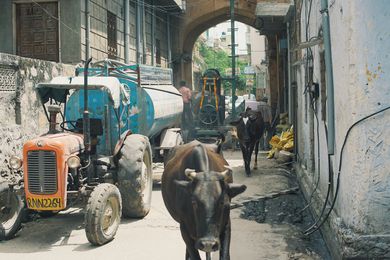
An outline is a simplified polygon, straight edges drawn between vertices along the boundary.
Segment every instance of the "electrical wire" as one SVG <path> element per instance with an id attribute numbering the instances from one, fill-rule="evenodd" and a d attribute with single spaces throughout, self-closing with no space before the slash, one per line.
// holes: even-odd
<path id="1" fill-rule="evenodd" d="M 319 186 L 321 172 L 320 167 L 319 131 L 319 122 L 316 110 L 314 112 L 317 123 L 317 158 L 318 162 L 317 163 L 318 171 L 317 180 L 315 186 L 312 193 L 311 192 L 310 198 L 308 204 L 299 212 L 302 212 L 308 208 L 312 203 L 312 199 L 315 193 Z M 308 91 L 311 96 L 309 89 L 313 82 L 313 71 L 315 70 L 310 70 L 309 65 L 313 65 L 314 59 L 313 52 L 310 46 L 307 50 L 307 57 L 305 71 L 306 69 L 306 75 L 307 84 L 305 88 L 304 93 L 305 95 Z M 332 173 L 330 165 L 329 165 L 328 180 L 328 186 L 324 204 L 322 208 L 319 216 L 312 225 L 305 230 L 304 233 L 305 234 L 315 227 L 319 222 L 325 212 L 326 208 L 330 195 L 331 188 L 333 184 Z M 312 7 L 312 0 L 310 0 L 309 5 L 306 21 L 305 31 L 306 41 L 309 41 L 309 31 L 310 19 Z M 314 111 L 314 107 L 313 102 L 315 102 L 312 97 L 311 106 Z M 330 157 L 328 154 L 328 165 L 330 162 Z M 326 135 L 326 141 L 327 139 L 327 133 Z M 313 36 L 310 40 L 314 38 Z M 326 134 L 327 132 L 325 128 Z"/>
<path id="2" fill-rule="evenodd" d="M 337 178 L 335 193 L 335 194 L 330 207 L 327 213 L 320 223 L 317 226 L 317 224 L 310 229 L 305 231 L 305 235 L 309 235 L 318 230 L 325 222 L 327 220 L 335 205 L 339 190 L 340 182 L 340 178 L 342 165 L 343 153 L 344 149 L 350 133 L 351 131 L 354 127 L 367 119 L 372 117 L 385 111 L 390 109 L 390 105 L 378 111 L 368 115 L 360 119 L 354 123 L 349 127 L 347 131 L 340 151 L 339 164 Z"/>
<path id="3" fill-rule="evenodd" d="M 312 97 L 311 107 L 314 113 L 316 119 L 317 125 L 316 129 L 317 135 L 317 178 L 315 186 L 311 193 L 311 194 L 309 197 L 308 204 L 297 213 L 297 216 L 311 206 L 312 202 L 313 202 L 312 199 L 315 193 L 319 186 L 320 180 L 321 167 L 320 158 L 320 152 L 319 133 L 319 120 L 317 114 L 318 111 L 316 107 L 314 107 L 316 101 L 314 97 Z"/>
<path id="4" fill-rule="evenodd" d="M 302 233 L 309 236 L 308 232 L 312 229 L 316 227 L 316 226 L 320 221 L 325 212 L 326 208 L 330 195 L 331 188 L 333 184 L 332 178 L 333 174 L 333 169 L 330 164 L 331 163 L 330 156 L 329 154 L 328 157 L 328 182 L 327 191 L 324 204 L 322 206 L 320 214 L 312 225 L 305 229 L 306 230 Z M 318 172 L 318 181 L 315 189 L 311 195 L 311 199 L 314 194 L 315 190 L 319 187 L 320 172 Z M 326 133 L 326 141 L 328 137 L 327 136 L 327 130 Z"/>

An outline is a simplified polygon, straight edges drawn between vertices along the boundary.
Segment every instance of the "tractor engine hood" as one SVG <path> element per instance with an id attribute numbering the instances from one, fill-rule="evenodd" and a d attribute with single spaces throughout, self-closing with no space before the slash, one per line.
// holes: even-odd
<path id="1" fill-rule="evenodd" d="M 61 155 L 68 156 L 72 154 L 78 154 L 84 150 L 83 138 L 83 134 L 65 133 L 59 133 L 55 134 L 50 134 L 44 135 L 26 142 L 24 146 L 24 150 L 61 150 Z"/>
<path id="2" fill-rule="evenodd" d="M 67 185 L 68 167 L 66 162 L 70 155 L 76 155 L 81 152 L 84 148 L 82 135 L 70 133 L 58 133 L 45 135 L 26 142 L 23 148 L 23 165 L 25 192 L 27 204 L 28 208 L 35 210 L 53 210 L 57 211 L 66 208 L 67 198 Z"/>

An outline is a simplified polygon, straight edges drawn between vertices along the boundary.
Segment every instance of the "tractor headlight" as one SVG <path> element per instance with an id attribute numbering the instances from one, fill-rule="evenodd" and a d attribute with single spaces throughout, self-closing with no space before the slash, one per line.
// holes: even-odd
<path id="1" fill-rule="evenodd" d="M 22 161 L 19 157 L 15 156 L 11 156 L 9 161 L 9 165 L 11 169 L 16 170 L 20 169 L 22 165 Z"/>
<path id="2" fill-rule="evenodd" d="M 80 162 L 80 158 L 77 156 L 70 156 L 67 160 L 68 167 L 72 169 L 78 168 L 81 164 Z"/>

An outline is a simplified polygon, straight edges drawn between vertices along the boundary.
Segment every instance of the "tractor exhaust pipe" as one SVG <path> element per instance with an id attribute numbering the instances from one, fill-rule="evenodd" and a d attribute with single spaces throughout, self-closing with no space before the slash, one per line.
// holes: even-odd
<path id="1" fill-rule="evenodd" d="M 91 143 L 90 134 L 90 123 L 88 107 L 88 71 L 89 65 L 92 60 L 92 57 L 86 61 L 84 68 L 84 102 L 83 123 L 83 132 L 84 140 L 85 154 L 86 160 L 90 160 Z"/>

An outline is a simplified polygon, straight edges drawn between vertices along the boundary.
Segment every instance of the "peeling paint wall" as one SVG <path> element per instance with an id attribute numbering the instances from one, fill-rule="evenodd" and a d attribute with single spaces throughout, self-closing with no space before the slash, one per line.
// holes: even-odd
<path id="1" fill-rule="evenodd" d="M 4 70 L 10 71 L 14 71 L 14 77 L 7 77 L 7 82 L 15 80 L 15 90 L 4 91 L 4 80 L 0 86 L 0 178 L 8 172 L 7 164 L 10 156 L 13 155 L 21 156 L 23 143 L 29 139 L 44 133 L 48 131 L 48 123 L 41 105 L 33 88 L 39 82 L 49 81 L 52 77 L 63 75 L 73 75 L 75 70 L 73 66 L 38 60 L 30 59 L 12 55 L 0 53 L 0 74 L 4 77 Z"/>
<path id="2" fill-rule="evenodd" d="M 334 79 L 336 143 L 335 155 L 330 157 L 333 170 L 333 180 L 336 182 L 342 145 L 349 127 L 358 120 L 390 105 L 390 44 L 390 31 L 388 25 L 390 14 L 390 6 L 387 0 L 368 1 L 360 0 L 349 1 L 345 0 L 329 1 L 329 10 Z M 390 224 L 388 220 L 390 209 L 390 111 L 386 111 L 364 121 L 352 129 L 343 153 L 339 193 L 335 208 L 327 225 L 339 241 L 339 257 L 390 257 Z M 305 83 L 305 70 L 303 64 L 297 71 L 299 104 L 298 111 L 298 128 L 299 136 L 298 145 L 300 169 L 300 176 L 309 195 L 315 184 L 320 171 L 320 184 L 316 194 L 317 200 L 313 208 L 318 211 L 322 207 L 328 184 L 328 161 L 325 128 L 328 119 L 322 118 L 321 103 L 321 96 L 315 103 L 318 109 L 317 115 L 319 119 L 319 142 L 317 142 L 317 123 L 304 95 Z M 309 38 L 317 35 L 321 27 L 320 0 L 313 0 L 309 26 Z M 313 46 L 313 81 L 320 83 L 321 75 L 321 67 L 320 52 L 324 51 L 322 45 Z M 301 39 L 305 41 L 305 27 L 310 1 L 302 1 L 308 5 L 303 4 L 301 22 Z M 331 196 L 335 195 L 336 183 L 333 184 Z M 312 169 L 306 165 L 311 161 L 316 166 Z M 314 150 L 314 158 L 310 159 L 310 149 Z M 317 149 L 318 145 L 320 149 L 320 160 L 318 160 Z M 327 236 L 334 240 L 332 234 Z M 312 130 L 309 121 L 313 122 Z"/>

